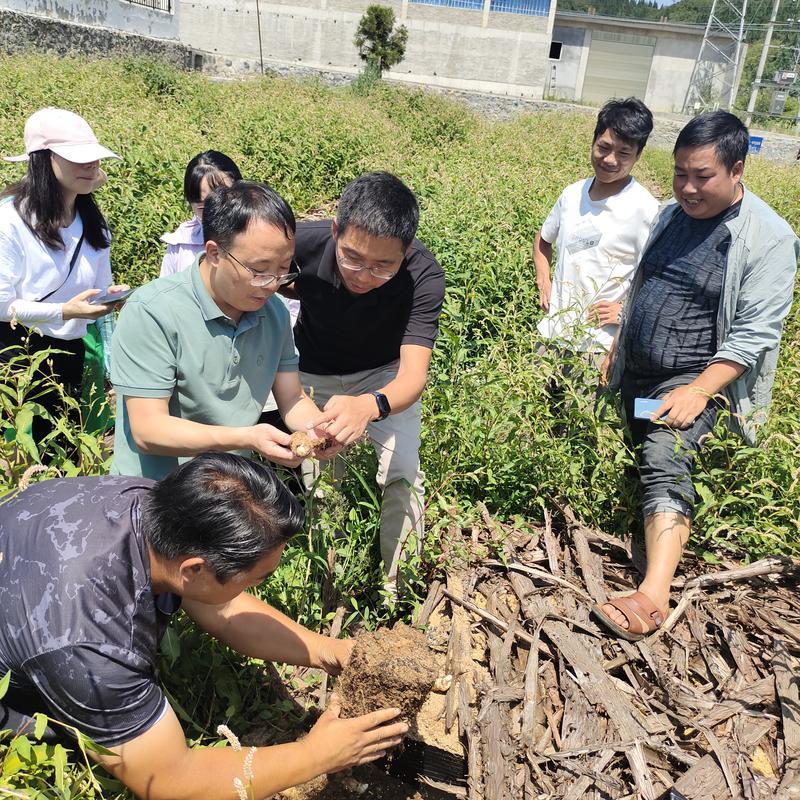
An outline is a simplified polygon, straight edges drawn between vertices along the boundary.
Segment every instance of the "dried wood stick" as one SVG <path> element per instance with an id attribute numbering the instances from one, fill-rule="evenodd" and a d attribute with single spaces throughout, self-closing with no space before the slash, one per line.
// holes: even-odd
<path id="1" fill-rule="evenodd" d="M 458 596 L 447 588 L 443 588 L 443 593 L 447 598 L 492 624 L 496 627 L 504 632 L 508 631 L 509 627 L 505 621 L 483 609 L 465 598 Z M 533 643 L 533 637 L 521 628 L 515 629 L 515 636 L 531 644 Z M 550 651 L 545 644 L 540 643 L 539 646 L 547 655 L 550 655 Z"/>
<path id="2" fill-rule="evenodd" d="M 484 746 L 485 795 L 487 800 L 505 800 L 508 796 L 506 789 L 506 773 L 507 765 L 501 744 L 504 739 L 504 725 L 499 705 L 491 704 L 485 716 L 485 722 L 482 726 L 482 739 Z"/>
<path id="3" fill-rule="evenodd" d="M 537 707 L 538 703 L 539 667 L 539 651 L 538 647 L 541 628 L 545 620 L 544 617 L 537 625 L 533 635 L 533 640 L 525 671 L 524 684 L 524 701 L 522 714 L 520 735 L 523 741 L 530 741 L 534 733 Z"/>
<path id="4" fill-rule="evenodd" d="M 726 570 L 699 576 L 686 582 L 684 586 L 686 590 L 696 587 L 705 588 L 711 586 L 715 586 L 735 581 L 747 580 L 754 577 L 795 572 L 800 568 L 792 559 L 788 558 L 773 557 L 760 560 L 744 567 Z"/>
<path id="5" fill-rule="evenodd" d="M 558 576 L 562 574 L 562 570 L 559 561 L 559 556 L 560 548 L 552 530 L 552 517 L 545 508 L 544 513 L 545 524 L 544 537 L 545 546 L 551 572 L 554 576 Z"/>
<path id="6" fill-rule="evenodd" d="M 605 776 L 603 771 L 614 756 L 614 750 L 603 750 L 593 764 L 585 766 L 568 760 L 562 763 L 562 768 L 565 768 L 582 776 L 570 788 L 564 796 L 564 800 L 584 800 L 586 796 L 586 790 L 594 786 L 603 785 L 610 796 L 618 796 L 623 786 L 618 779 Z"/>
<path id="7" fill-rule="evenodd" d="M 581 570 L 588 593 L 596 603 L 601 604 L 607 602 L 608 598 L 603 584 L 602 565 L 600 558 L 590 550 L 588 541 L 583 529 L 579 527 L 575 527 L 572 532 L 576 557 Z"/>
<path id="8" fill-rule="evenodd" d="M 800 769 L 800 721 L 798 717 L 800 710 L 800 661 L 789 654 L 781 641 L 775 640 L 775 655 L 773 662 L 776 690 L 780 704 L 785 751 L 787 764 L 793 765 L 795 769 Z"/>
<path id="9" fill-rule="evenodd" d="M 592 597 L 585 591 L 566 580 L 548 572 L 513 561 L 506 563 L 497 560 L 487 559 L 480 563 L 489 566 L 502 567 L 511 570 L 517 571 L 563 587 L 568 589 L 580 595 L 589 602 L 593 601 Z"/>
<path id="10" fill-rule="evenodd" d="M 580 528 L 584 533 L 589 541 L 599 542 L 624 551 L 630 560 L 631 554 L 630 536 L 624 541 L 601 530 L 589 527 L 578 519 L 569 505 L 566 504 L 560 507 L 569 528 Z"/>
<path id="11" fill-rule="evenodd" d="M 337 638 L 341 632 L 342 627 L 346 611 L 343 606 L 339 606 L 336 611 L 330 628 L 329 636 L 333 638 Z M 323 709 L 327 706 L 327 701 L 329 676 L 327 672 L 324 672 L 322 678 L 318 696 L 319 700 L 319 706 Z"/>
<path id="12" fill-rule="evenodd" d="M 441 591 L 442 583 L 438 580 L 434 580 L 429 589 L 426 599 L 420 608 L 417 617 L 413 623 L 413 627 L 424 628 L 427 624 L 431 615 L 445 597 Z"/>
<path id="13" fill-rule="evenodd" d="M 505 538 L 505 533 L 497 521 L 493 519 L 486 506 L 482 501 L 477 501 L 476 506 L 484 523 L 491 533 L 494 540 Z"/>
<path id="14" fill-rule="evenodd" d="M 479 740 L 475 730 L 471 727 L 467 726 L 466 732 L 467 740 L 467 778 L 468 800 L 483 800 L 483 792 L 482 767 Z"/>

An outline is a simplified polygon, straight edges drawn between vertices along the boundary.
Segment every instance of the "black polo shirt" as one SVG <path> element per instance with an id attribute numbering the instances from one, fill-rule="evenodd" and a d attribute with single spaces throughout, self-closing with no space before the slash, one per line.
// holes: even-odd
<path id="1" fill-rule="evenodd" d="M 339 276 L 330 220 L 298 223 L 296 235 L 296 258 L 302 273 L 293 286 L 301 302 L 301 310 L 294 330 L 295 340 L 300 359 L 300 371 L 327 375 L 348 374 L 380 367 L 399 359 L 401 345 L 410 344 L 433 348 L 438 331 L 438 321 L 444 297 L 444 273 L 437 261 L 421 242 L 414 240 L 397 274 L 389 281 L 363 295 L 353 295 L 346 289 Z"/>

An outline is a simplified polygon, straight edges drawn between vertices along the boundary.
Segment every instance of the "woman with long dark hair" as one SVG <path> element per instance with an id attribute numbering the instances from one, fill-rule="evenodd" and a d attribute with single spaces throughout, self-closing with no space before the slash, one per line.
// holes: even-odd
<path id="1" fill-rule="evenodd" d="M 88 323 L 114 311 L 115 302 L 91 303 L 92 298 L 107 291 L 116 292 L 128 287 L 112 285 L 109 228 L 91 193 L 106 181 L 100 166 L 100 159 L 120 157 L 100 144 L 88 124 L 78 115 L 62 109 L 46 108 L 35 113 L 26 121 L 24 137 L 26 154 L 5 160 L 29 162 L 25 177 L 0 193 L 0 361 L 7 362 L 20 351 L 9 347 L 26 343 L 31 354 L 49 348 L 66 352 L 50 354 L 53 375 L 66 393 L 79 395 L 83 374 L 84 352 L 83 340 Z M 36 398 L 54 418 L 65 413 L 59 392 L 56 387 Z M 34 419 L 33 437 L 40 440 L 53 426 L 38 416 Z M 36 329 L 40 334 L 29 335 L 28 329 Z M 49 369 L 43 366 L 39 368 L 48 375 Z"/>

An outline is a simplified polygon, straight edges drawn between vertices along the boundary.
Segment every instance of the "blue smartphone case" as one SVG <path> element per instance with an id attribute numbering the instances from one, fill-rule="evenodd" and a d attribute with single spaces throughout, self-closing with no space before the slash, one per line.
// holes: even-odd
<path id="1" fill-rule="evenodd" d="M 661 399 L 643 398 L 634 398 L 634 417 L 637 419 L 652 420 L 654 414 L 661 405 L 663 401 Z"/>

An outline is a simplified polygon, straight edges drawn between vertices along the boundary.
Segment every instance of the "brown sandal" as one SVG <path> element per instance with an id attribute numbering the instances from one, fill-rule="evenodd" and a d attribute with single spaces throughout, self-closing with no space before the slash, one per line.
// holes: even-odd
<path id="1" fill-rule="evenodd" d="M 622 613 L 628 622 L 628 628 L 624 628 L 617 624 L 603 611 L 600 604 L 595 604 L 591 610 L 592 614 L 599 622 L 618 636 L 629 641 L 638 641 L 660 628 L 664 620 L 664 616 L 648 596 L 638 590 L 629 596 L 611 599 L 607 603 Z"/>

